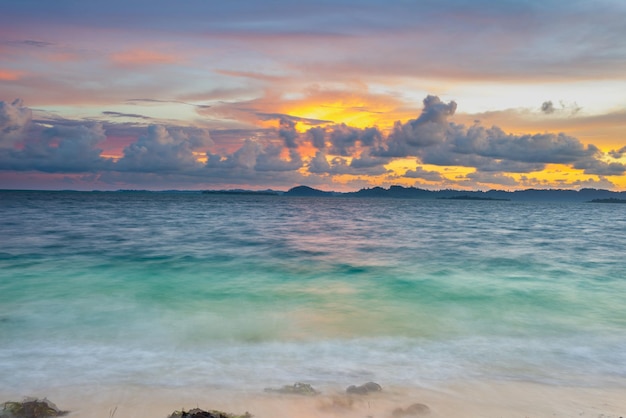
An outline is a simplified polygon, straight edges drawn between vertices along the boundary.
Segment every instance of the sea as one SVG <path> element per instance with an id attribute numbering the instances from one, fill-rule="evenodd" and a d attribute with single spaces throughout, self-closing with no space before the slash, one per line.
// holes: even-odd
<path id="1" fill-rule="evenodd" d="M 532 382 L 547 385 L 593 388 L 626 387 L 626 205 L 556 202 L 381 199 L 185 193 L 2 191 L 0 195 L 0 393 L 44 396 L 50 388 L 117 387 L 185 389 L 200 386 L 226 390 L 261 391 L 301 382 L 320 389 L 376 382 L 384 386 L 436 388 L 455 381 Z"/>

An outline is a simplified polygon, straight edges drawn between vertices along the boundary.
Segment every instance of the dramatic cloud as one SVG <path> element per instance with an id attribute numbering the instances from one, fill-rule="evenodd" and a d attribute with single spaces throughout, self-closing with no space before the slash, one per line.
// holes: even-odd
<path id="1" fill-rule="evenodd" d="M 96 146 L 106 138 L 102 124 L 92 124 L 79 126 L 56 126 L 39 130 L 30 130 L 29 135 L 22 138 L 13 149 L 3 149 L 0 155 L 0 168 L 5 170 L 26 171 L 38 171 L 52 173 L 79 173 L 96 172 L 112 168 L 111 161 L 101 157 L 102 150 Z"/>
<path id="2" fill-rule="evenodd" d="M 174 128 L 168 129 L 162 126 L 152 125 L 148 127 L 148 133 L 124 149 L 124 155 L 116 164 L 116 169 L 123 171 L 148 172 L 182 172 L 200 169 L 202 165 L 193 152 L 211 147 L 212 143 L 208 132 L 200 130 L 192 131 Z"/>
<path id="3" fill-rule="evenodd" d="M 525 176 L 517 179 L 513 174 L 540 173 L 549 165 L 556 165 L 601 178 L 626 174 L 626 164 L 618 161 L 626 152 L 626 146 L 606 153 L 592 144 L 586 145 L 576 138 L 562 133 L 512 134 L 497 126 L 485 127 L 478 122 L 468 126 L 452 122 L 457 106 L 455 101 L 445 102 L 436 96 L 426 96 L 420 116 L 404 122 L 398 121 L 387 134 L 376 127 L 358 128 L 344 123 L 316 126 L 303 131 L 297 129 L 299 121 L 282 114 L 264 120 L 276 123 L 274 128 L 209 132 L 206 128 L 154 124 L 147 126 L 129 123 L 100 123 L 53 118 L 33 120 L 32 111 L 17 100 L 11 103 L 0 102 L 0 171 L 32 171 L 87 175 L 97 175 L 98 181 L 119 184 L 135 175 L 145 184 L 158 184 L 157 179 L 184 184 L 239 184 L 265 186 L 308 184 L 331 184 L 335 175 L 361 182 L 367 179 L 387 182 L 396 179 L 412 179 L 438 184 L 442 187 L 480 185 L 514 187 L 531 181 Z M 421 163 L 443 167 L 465 167 L 475 171 L 452 178 L 442 175 L 444 171 L 424 170 Z M 103 146 L 111 141 L 110 136 L 127 139 L 118 156 L 105 153 Z M 392 169 L 397 158 L 406 158 L 418 162 L 416 169 Z M 106 111 L 107 116 L 145 119 L 143 115 Z M 217 144 L 212 136 L 221 138 Z"/>

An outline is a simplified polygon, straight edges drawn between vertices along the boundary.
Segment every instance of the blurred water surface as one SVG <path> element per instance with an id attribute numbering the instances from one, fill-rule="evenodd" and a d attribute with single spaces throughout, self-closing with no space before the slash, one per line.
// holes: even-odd
<path id="1" fill-rule="evenodd" d="M 402 385 L 433 385 L 453 379 L 531 380 L 549 384 L 590 385 L 621 384 L 626 378 L 626 209 L 623 205 L 478 201 L 370 199 L 144 193 L 0 192 L 0 387 L 33 390 L 50 383 L 50 378 L 69 385 L 120 384 L 171 386 L 195 385 L 210 380 L 217 385 L 255 388 L 305 381 L 317 384 L 351 384 L 369 380 Z"/>

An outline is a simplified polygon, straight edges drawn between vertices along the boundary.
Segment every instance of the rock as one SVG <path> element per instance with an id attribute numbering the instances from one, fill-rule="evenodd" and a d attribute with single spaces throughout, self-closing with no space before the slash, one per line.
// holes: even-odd
<path id="1" fill-rule="evenodd" d="M 416 403 L 411 405 L 405 409 L 399 408 L 395 409 L 392 413 L 392 417 L 395 418 L 413 417 L 418 416 L 425 415 L 430 413 L 430 409 L 426 404 Z"/>
<path id="2" fill-rule="evenodd" d="M 61 411 L 53 403 L 46 399 L 41 400 L 33 398 L 28 398 L 21 402 L 17 402 L 9 401 L 2 404 L 2 409 L 0 412 L 0 418 L 35 418 L 56 417 L 68 414 L 68 411 Z"/>
<path id="3" fill-rule="evenodd" d="M 237 415 L 215 410 L 207 411 L 197 408 L 186 411 L 176 411 L 167 418 L 252 418 L 252 415 L 247 412 L 242 415 Z"/>
<path id="4" fill-rule="evenodd" d="M 368 382 L 364 384 L 359 386 L 352 385 L 347 388 L 346 392 L 350 394 L 367 394 L 371 392 L 377 392 L 382 391 L 382 387 L 378 384 L 374 382 Z"/>
<path id="5" fill-rule="evenodd" d="M 293 385 L 286 385 L 281 388 L 277 389 L 271 388 L 266 388 L 265 391 L 268 392 L 274 392 L 286 394 L 294 394 L 310 396 L 317 395 L 321 392 L 316 391 L 310 384 L 307 384 L 298 382 Z"/>

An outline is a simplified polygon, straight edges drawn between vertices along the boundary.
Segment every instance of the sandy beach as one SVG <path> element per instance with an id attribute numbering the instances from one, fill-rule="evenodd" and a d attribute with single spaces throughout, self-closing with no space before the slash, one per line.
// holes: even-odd
<path id="1" fill-rule="evenodd" d="M 626 387 L 600 388 L 574 388 L 515 382 L 460 382 L 436 389 L 385 387 L 382 392 L 363 395 L 347 395 L 344 388 L 323 388 L 319 396 L 307 396 L 245 391 L 227 391 L 210 387 L 202 388 L 154 389 L 131 387 L 52 388 L 45 393 L 29 394 L 2 393 L 1 401 L 19 400 L 26 396 L 47 397 L 61 409 L 70 411 L 69 417 L 94 418 L 110 417 L 127 418 L 165 418 L 175 410 L 199 408 L 206 410 L 215 409 L 237 414 L 248 412 L 258 418 L 391 418 L 423 416 L 436 417 L 531 418 L 566 417 L 618 418 L 626 415 Z M 398 409 L 405 410 L 414 403 L 428 406 L 429 412 L 400 414 Z"/>

